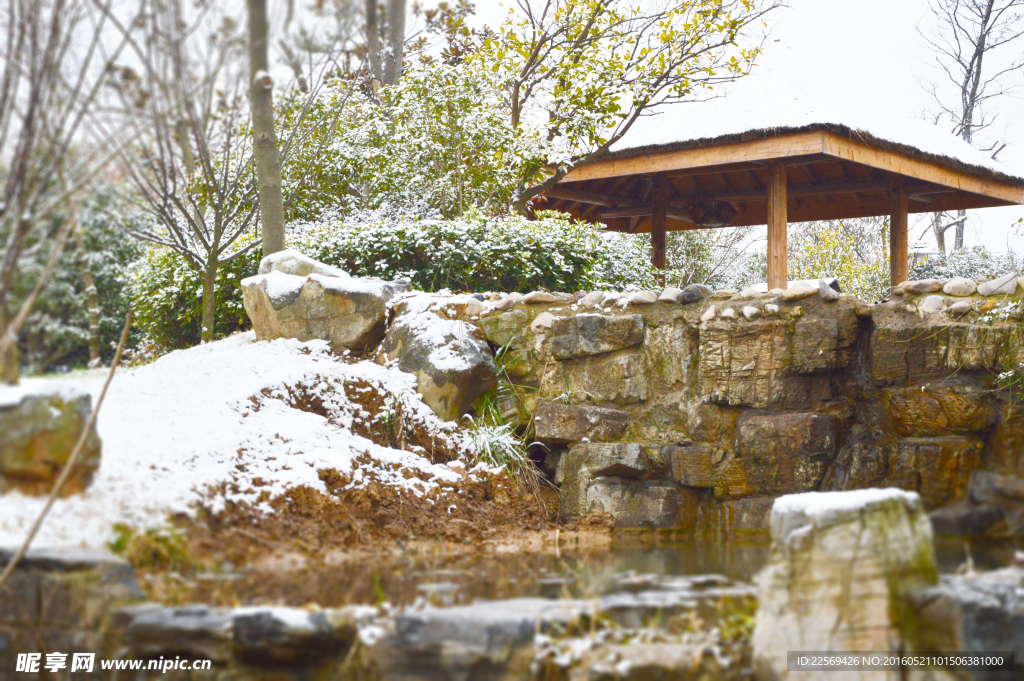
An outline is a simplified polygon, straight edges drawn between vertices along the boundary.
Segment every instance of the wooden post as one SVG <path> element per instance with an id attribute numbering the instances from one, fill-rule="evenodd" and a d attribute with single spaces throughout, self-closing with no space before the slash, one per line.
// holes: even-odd
<path id="1" fill-rule="evenodd" d="M 666 240 L 668 197 L 668 181 L 664 174 L 658 174 L 655 178 L 654 186 L 651 231 L 652 254 L 651 258 L 653 266 L 660 270 L 664 270 L 666 265 Z"/>
<path id="2" fill-rule="evenodd" d="M 891 193 L 892 201 L 892 206 L 890 222 L 890 261 L 891 285 L 895 287 L 902 282 L 907 281 L 909 276 L 908 267 L 908 199 L 901 180 L 893 188 Z"/>
<path id="3" fill-rule="evenodd" d="M 787 178 L 786 167 L 781 164 L 771 166 L 771 176 L 768 189 L 767 226 L 768 274 L 768 289 L 780 288 L 784 289 L 788 287 L 787 232 Z"/>

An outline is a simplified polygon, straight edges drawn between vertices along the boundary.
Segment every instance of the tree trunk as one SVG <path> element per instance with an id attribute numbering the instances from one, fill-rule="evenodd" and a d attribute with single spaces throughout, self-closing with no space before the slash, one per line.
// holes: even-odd
<path id="1" fill-rule="evenodd" d="M 394 85 L 398 83 L 402 73 L 402 63 L 404 51 L 406 8 L 406 0 L 388 0 L 387 7 L 388 34 L 390 47 L 384 81 L 384 85 Z"/>
<path id="2" fill-rule="evenodd" d="M 76 220 L 72 227 L 76 245 L 76 249 L 84 285 L 89 322 L 89 367 L 99 366 L 100 360 L 100 336 L 99 313 L 97 291 L 91 273 L 88 253 L 85 246 L 84 239 L 80 224 Z"/>
<path id="3" fill-rule="evenodd" d="M 957 214 L 957 222 L 955 234 L 954 249 L 958 250 L 964 248 L 964 233 L 966 221 L 966 210 L 960 210 Z"/>
<path id="4" fill-rule="evenodd" d="M 375 96 L 380 85 L 382 77 L 379 35 L 379 28 L 377 18 L 377 0 L 366 0 L 365 6 L 366 20 L 366 40 L 370 82 Z"/>
<path id="5" fill-rule="evenodd" d="M 932 226 L 938 250 L 944 257 L 946 254 L 946 249 L 944 231 L 942 228 L 942 218 L 943 214 L 940 212 L 934 212 L 932 219 Z"/>
<path id="6" fill-rule="evenodd" d="M 211 257 L 207 264 L 206 270 L 203 275 L 202 319 L 201 340 L 204 343 L 212 341 L 216 322 L 216 277 L 219 265 L 215 257 Z"/>
<path id="7" fill-rule="evenodd" d="M 264 257 L 285 249 L 284 217 L 281 172 L 274 127 L 273 94 L 273 83 L 269 74 L 268 43 L 268 26 L 265 0 L 247 0 L 249 19 L 250 92 L 254 140 L 254 152 L 259 188 L 259 202 L 263 252 Z"/>
<path id="8" fill-rule="evenodd" d="M 12 343 L 9 351 L 0 355 L 0 384 L 18 385 L 19 380 L 19 372 L 18 351 L 16 343 Z M 6 313 L 5 306 L 0 303 L 0 333 L 6 333 L 8 325 L 11 321 Z"/>

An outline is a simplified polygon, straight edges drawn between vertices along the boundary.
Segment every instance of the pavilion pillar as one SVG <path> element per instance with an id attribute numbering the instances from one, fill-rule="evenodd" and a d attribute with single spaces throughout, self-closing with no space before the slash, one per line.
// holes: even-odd
<path id="1" fill-rule="evenodd" d="M 788 218 L 787 209 L 787 172 L 784 164 L 775 164 L 770 169 L 770 181 L 768 187 L 767 231 L 767 250 L 768 260 L 767 267 L 768 289 L 788 288 L 787 229 Z"/>
<path id="2" fill-rule="evenodd" d="M 902 282 L 907 281 L 909 276 L 908 265 L 908 198 L 901 181 L 893 187 L 891 194 L 892 204 L 890 223 L 890 260 L 891 286 L 895 287 Z"/>
<path id="3" fill-rule="evenodd" d="M 664 270 L 666 266 L 667 212 L 668 204 L 668 178 L 663 174 L 659 173 L 654 178 L 651 232 L 652 256 L 651 254 L 652 265 L 659 270 Z"/>

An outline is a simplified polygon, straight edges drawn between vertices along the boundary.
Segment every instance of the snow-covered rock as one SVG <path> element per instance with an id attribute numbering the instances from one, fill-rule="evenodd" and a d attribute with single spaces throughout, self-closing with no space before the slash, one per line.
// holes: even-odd
<path id="1" fill-rule="evenodd" d="M 915 624 L 906 600 L 912 591 L 937 584 L 937 574 L 930 523 L 917 494 L 895 489 L 868 489 L 844 492 L 814 492 L 784 496 L 775 500 L 771 515 L 772 548 L 769 563 L 759 576 L 759 606 L 753 638 L 755 677 L 769 679 L 787 678 L 787 651 L 866 651 L 915 650 Z M 861 673 L 859 679 L 889 679 L 885 672 Z M 827 678 L 801 671 L 799 678 Z"/>
<path id="2" fill-rule="evenodd" d="M 381 360 L 397 360 L 397 369 L 416 376 L 418 392 L 429 407 L 444 421 L 455 421 L 469 411 L 476 400 L 497 384 L 496 370 L 487 342 L 477 337 L 480 330 L 465 321 L 441 318 L 435 312 L 432 296 L 422 295 L 403 300 L 381 346 Z"/>
<path id="3" fill-rule="evenodd" d="M 302 277 L 312 274 L 316 274 L 326 277 L 347 279 L 351 277 L 347 272 L 315 260 L 295 250 L 285 250 L 264 257 L 260 263 L 258 274 L 264 275 L 274 271 Z"/>
<path id="4" fill-rule="evenodd" d="M 267 273 L 242 280 L 243 303 L 260 341 L 283 337 L 306 341 L 318 339 L 329 341 L 336 351 L 370 347 L 383 339 L 386 305 L 394 296 L 409 289 L 409 284 L 356 278 L 327 276 L 317 273 L 296 276 L 273 268 Z M 297 258 L 281 258 L 281 262 L 301 270 L 310 264 Z"/>
<path id="5" fill-rule="evenodd" d="M 48 493 L 73 449 L 92 413 L 91 395 L 76 387 L 53 382 L 32 381 L 18 386 L 0 386 L 0 495 L 12 488 L 30 494 L 44 494 Z M 94 472 L 100 466 L 101 442 L 94 426 L 90 431 L 71 477 L 63 489 L 64 493 L 80 491 L 91 483 Z"/>

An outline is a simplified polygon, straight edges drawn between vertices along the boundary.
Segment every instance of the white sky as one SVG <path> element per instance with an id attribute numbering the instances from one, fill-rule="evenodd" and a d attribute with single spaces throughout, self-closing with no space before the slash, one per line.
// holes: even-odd
<path id="1" fill-rule="evenodd" d="M 779 11 L 763 57 L 766 64 L 771 62 L 773 46 L 784 46 L 789 49 L 777 51 L 777 58 L 794 59 L 793 68 L 800 68 L 803 61 L 811 72 L 827 74 L 853 100 L 890 110 L 894 116 L 921 117 L 924 112 L 935 108 L 933 101 L 920 82 L 920 78 L 938 79 L 939 73 L 928 64 L 930 53 L 915 27 L 927 18 L 926 0 L 795 0 L 790 0 L 789 7 Z M 1013 235 L 1013 224 L 1024 215 L 1024 207 L 972 210 L 965 238 L 967 247 L 981 242 L 993 251 L 1024 249 L 1024 234 Z M 1002 97 L 990 110 L 999 116 L 988 134 L 1003 137 L 1008 144 L 999 157 L 1013 175 L 1024 176 L 1024 87 Z M 477 0 L 477 21 L 494 25 L 499 23 L 510 4 L 507 0 Z M 924 221 L 916 227 L 911 217 L 911 242 L 916 241 L 925 227 Z M 1018 46 L 1006 54 L 1007 58 L 1020 55 L 1024 50 L 1023 42 Z M 923 239 L 931 249 L 935 245 L 930 230 Z M 947 243 L 951 245 L 953 234 L 951 229 L 947 234 Z M 1017 73 L 1016 84 L 1024 80 Z"/>

